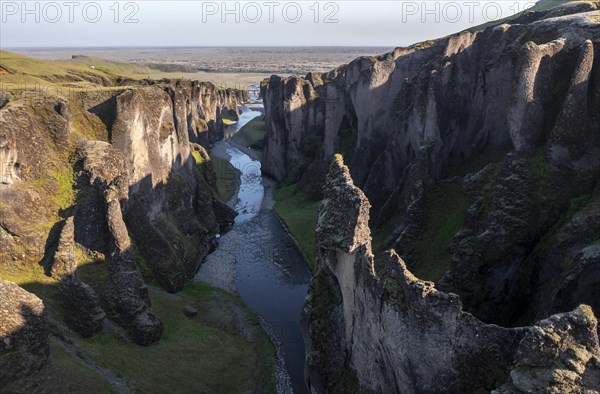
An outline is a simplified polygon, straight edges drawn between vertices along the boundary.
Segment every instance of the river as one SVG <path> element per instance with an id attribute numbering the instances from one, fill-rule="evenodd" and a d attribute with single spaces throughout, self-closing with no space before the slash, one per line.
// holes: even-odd
<path id="1" fill-rule="evenodd" d="M 210 154 L 225 158 L 241 173 L 239 190 L 230 203 L 239 213 L 231 230 L 220 237 L 217 249 L 208 257 L 195 278 L 236 293 L 258 315 L 277 349 L 279 363 L 276 380 L 277 393 L 308 393 L 303 376 L 305 355 L 300 323 L 300 316 L 311 275 L 304 259 L 276 216 L 272 194 L 275 182 L 262 177 L 260 162 L 257 155 L 229 141 L 225 140 L 216 143 Z M 239 121 L 225 132 L 229 137 L 261 113 L 252 108 L 240 107 L 242 112 Z"/>

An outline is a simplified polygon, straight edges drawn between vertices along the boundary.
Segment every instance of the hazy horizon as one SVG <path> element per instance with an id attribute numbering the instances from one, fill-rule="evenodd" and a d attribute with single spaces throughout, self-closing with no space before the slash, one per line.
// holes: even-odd
<path id="1" fill-rule="evenodd" d="M 534 5 L 536 1 L 439 1 L 431 2 L 379 0 L 375 1 L 295 2 L 291 1 L 273 2 L 231 1 L 223 2 L 167 0 L 129 2 L 55 2 L 43 1 L 29 2 L 3 1 L 1 5 L 2 27 L 1 48 L 179 48 L 202 47 L 397 47 L 446 36 L 490 21 L 509 17 Z"/>

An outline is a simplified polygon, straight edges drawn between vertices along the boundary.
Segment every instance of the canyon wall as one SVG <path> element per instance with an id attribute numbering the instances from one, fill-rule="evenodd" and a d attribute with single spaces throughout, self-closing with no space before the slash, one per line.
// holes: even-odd
<path id="1" fill-rule="evenodd" d="M 319 248 L 318 266 L 303 309 L 303 329 L 307 353 L 306 378 L 311 392 L 360 392 L 365 389 L 374 392 L 390 393 L 492 392 L 503 393 L 526 392 L 560 393 L 571 392 L 596 392 L 600 382 L 600 351 L 597 320 L 589 306 L 581 305 L 571 312 L 556 315 L 527 327 L 506 328 L 484 323 L 463 309 L 458 295 L 437 290 L 432 282 L 420 280 L 409 271 L 404 262 L 393 250 L 374 256 L 371 250 L 371 236 L 368 225 L 370 204 L 364 193 L 354 185 L 348 169 L 338 155 L 330 166 L 317 227 L 317 240 Z"/>
<path id="2" fill-rule="evenodd" d="M 363 57 L 328 73 L 286 78 L 273 76 L 260 85 L 266 112 L 267 134 L 264 141 L 263 169 L 267 174 L 284 183 L 294 183 L 308 199 L 321 200 L 328 163 L 333 155 L 341 152 L 356 181 L 373 206 L 370 220 L 379 253 L 392 247 L 412 271 L 437 283 L 440 289 L 460 295 L 464 308 L 485 322 L 513 326 L 537 321 L 557 312 L 566 312 L 585 302 L 600 314 L 599 228 L 600 200 L 600 10 L 599 2 L 569 2 L 546 11 L 528 12 L 508 22 L 479 31 L 468 31 L 394 51 L 378 57 Z"/>
<path id="3" fill-rule="evenodd" d="M 579 164 L 578 170 L 594 170 L 597 166 L 595 145 L 580 152 L 571 151 L 597 128 L 598 80 L 598 2 L 577 2 L 553 10 L 526 14 L 512 22 L 477 32 L 465 31 L 440 40 L 421 43 L 407 48 L 400 48 L 379 57 L 363 57 L 326 74 L 311 73 L 304 77 L 272 77 L 262 83 L 261 90 L 265 103 L 268 132 L 265 142 L 264 171 L 277 180 L 297 181 L 306 173 L 318 169 L 322 181 L 326 167 L 316 165 L 315 161 L 328 160 L 336 153 L 344 154 L 358 184 L 362 187 L 374 206 L 376 214 L 387 211 L 385 207 L 399 191 L 408 170 L 423 150 L 428 151 L 428 159 L 420 176 L 430 182 L 444 175 L 449 167 L 457 166 L 485 151 L 511 149 L 520 152 L 532 151 L 548 140 L 547 155 L 556 165 Z M 576 130 L 568 141 L 560 137 L 567 123 Z"/>
<path id="4" fill-rule="evenodd" d="M 146 281 L 151 281 L 170 292 L 179 291 L 193 277 L 204 258 L 216 244 L 215 237 L 233 223 L 235 212 L 217 197 L 214 169 L 205 149 L 223 136 L 223 117 L 237 117 L 237 105 L 248 99 L 247 92 L 220 89 L 209 83 L 164 80 L 144 82 L 132 87 L 101 88 L 67 94 L 40 92 L 14 92 L 5 94 L 0 114 L 0 150 L 2 157 L 0 220 L 1 260 L 2 270 L 17 275 L 32 264 L 42 264 L 49 276 L 56 277 L 68 315 L 64 318 L 74 330 L 87 337 L 101 331 L 105 314 L 125 328 L 135 342 L 144 345 L 157 342 L 162 334 L 162 323 L 151 307 Z M 93 261 L 92 266 L 78 267 L 83 261 Z M 95 270 L 94 274 L 79 275 L 83 271 Z M 84 277 L 93 281 L 93 287 L 84 282 Z"/>

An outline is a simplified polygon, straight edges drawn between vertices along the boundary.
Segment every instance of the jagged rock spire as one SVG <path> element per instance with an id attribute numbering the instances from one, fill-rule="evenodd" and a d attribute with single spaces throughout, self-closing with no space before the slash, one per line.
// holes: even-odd
<path id="1" fill-rule="evenodd" d="M 320 208 L 317 229 L 317 241 L 322 248 L 331 249 L 351 253 L 359 246 L 366 245 L 370 248 L 371 236 L 369 226 L 369 211 L 371 206 L 365 194 L 354 184 L 347 166 L 345 166 L 341 155 L 336 155 L 331 164 L 327 178 L 324 193 L 325 197 Z"/>

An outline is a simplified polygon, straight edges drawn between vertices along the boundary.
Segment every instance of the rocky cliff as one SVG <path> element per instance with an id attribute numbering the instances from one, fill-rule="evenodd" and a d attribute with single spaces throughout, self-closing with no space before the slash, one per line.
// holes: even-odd
<path id="1" fill-rule="evenodd" d="M 286 78 L 274 76 L 262 83 L 261 92 L 265 103 L 267 131 L 263 161 L 263 171 L 282 182 L 298 182 L 298 189 L 311 199 L 321 199 L 328 162 L 335 153 L 342 153 L 357 183 L 373 205 L 371 220 L 378 252 L 393 247 L 406 262 L 409 269 L 430 280 L 438 281 L 440 289 L 459 294 L 466 310 L 486 322 L 507 325 L 529 324 L 558 312 L 565 312 L 587 302 L 599 314 L 598 228 L 600 163 L 600 9 L 597 1 L 569 2 L 546 11 L 528 12 L 515 19 L 480 31 L 466 31 L 435 41 L 422 43 L 377 57 L 363 57 L 328 73 Z"/>
<path id="2" fill-rule="evenodd" d="M 557 165 L 577 162 L 582 169 L 595 170 L 595 146 L 572 150 L 597 127 L 598 81 L 598 2 L 574 2 L 548 11 L 528 13 L 512 22 L 476 32 L 465 31 L 439 40 L 422 43 L 377 57 L 363 57 L 326 74 L 310 73 L 305 77 L 273 78 L 263 81 L 261 90 L 265 103 L 268 132 L 265 142 L 264 170 L 278 180 L 298 180 L 305 169 L 310 169 L 314 160 L 329 160 L 336 152 L 344 154 L 358 184 L 362 186 L 378 214 L 401 185 L 407 170 L 425 148 L 430 152 L 421 176 L 430 182 L 446 174 L 449 167 L 457 166 L 485 151 L 510 148 L 520 152 L 530 151 L 548 142 L 546 155 Z M 565 138 L 566 124 L 577 130 Z"/>
<path id="3" fill-rule="evenodd" d="M 317 271 L 312 281 L 303 311 L 303 326 L 307 356 L 306 378 L 312 392 L 358 392 L 363 389 L 382 393 L 491 392 L 505 393 L 524 392 L 556 393 L 573 392 L 596 392 L 600 379 L 600 352 L 596 317 L 589 306 L 583 305 L 570 312 L 556 315 L 530 326 L 518 328 L 504 328 L 483 322 L 463 310 L 462 302 L 457 295 L 437 290 L 432 282 L 420 280 L 408 270 L 403 260 L 393 250 L 374 257 L 371 250 L 371 237 L 368 225 L 370 204 L 363 192 L 354 185 L 348 169 L 338 155 L 334 160 L 329 171 L 317 228 L 319 254 Z"/>
<path id="4" fill-rule="evenodd" d="M 65 321 L 82 336 L 92 336 L 102 330 L 105 315 L 126 328 L 134 342 L 145 345 L 158 342 L 164 326 L 152 309 L 145 281 L 151 281 L 170 292 L 179 291 L 192 277 L 215 243 L 215 236 L 232 224 L 235 213 L 217 197 L 213 170 L 203 145 L 207 147 L 223 135 L 223 117 L 237 117 L 237 105 L 247 98 L 247 92 L 220 89 L 209 83 L 164 80 L 130 83 L 127 87 L 99 88 L 81 92 L 43 91 L 25 92 L 15 91 L 4 94 L 0 117 L 0 149 L 2 162 L 0 214 L 1 272 L 20 272 L 33 264 L 43 264 L 48 275 L 57 279 L 65 309 Z M 82 269 L 99 271 L 93 274 L 78 275 Z M 78 266 L 84 262 L 92 262 L 94 268 Z"/>

